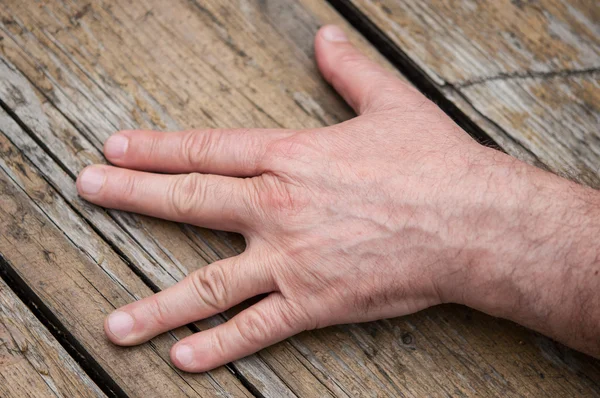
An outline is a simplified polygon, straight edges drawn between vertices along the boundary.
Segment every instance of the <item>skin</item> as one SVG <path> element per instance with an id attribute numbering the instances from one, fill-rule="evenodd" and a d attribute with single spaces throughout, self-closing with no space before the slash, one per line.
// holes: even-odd
<path id="1" fill-rule="evenodd" d="M 189 372 L 202 372 L 250 354 L 300 332 L 341 323 L 360 322 L 405 315 L 445 302 L 461 303 L 495 316 L 508 318 L 590 354 L 600 355 L 600 311 L 599 274 L 600 198 L 599 193 L 523 163 L 500 152 L 479 145 L 429 100 L 357 51 L 338 27 L 322 27 L 315 40 L 316 59 L 323 75 L 360 116 L 338 125 L 308 130 L 200 130 L 183 132 L 121 131 L 105 142 L 104 154 L 116 167 L 96 164 L 83 170 L 76 183 L 81 196 L 95 204 L 242 234 L 247 242 L 246 252 L 195 271 L 178 284 L 158 294 L 120 308 L 108 317 L 104 327 L 111 342 L 126 346 L 140 344 L 165 331 L 217 314 L 253 296 L 267 295 L 225 323 L 183 339 L 172 347 L 171 358 L 176 366 Z"/>

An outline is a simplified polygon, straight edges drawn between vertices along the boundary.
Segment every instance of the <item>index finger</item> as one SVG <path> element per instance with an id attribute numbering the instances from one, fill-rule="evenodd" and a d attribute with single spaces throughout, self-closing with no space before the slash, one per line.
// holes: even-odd
<path id="1" fill-rule="evenodd" d="M 139 130 L 118 132 L 107 140 L 104 146 L 105 157 L 113 164 L 131 169 L 172 173 L 182 173 L 197 172 L 242 177 L 255 176 L 264 172 L 261 167 L 261 159 L 267 150 L 270 143 L 293 134 L 292 130 L 272 129 L 207 129 L 175 132 L 163 132 Z"/>

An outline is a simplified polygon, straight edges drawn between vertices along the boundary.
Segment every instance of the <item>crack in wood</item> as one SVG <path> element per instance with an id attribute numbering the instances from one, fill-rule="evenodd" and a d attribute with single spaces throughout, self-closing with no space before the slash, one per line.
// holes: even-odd
<path id="1" fill-rule="evenodd" d="M 462 89 L 481 84 L 494 81 L 503 81 L 525 79 L 544 79 L 565 78 L 588 75 L 592 75 L 592 76 L 600 74 L 600 67 L 593 67 L 591 68 L 570 70 L 568 69 L 563 70 L 542 72 L 543 71 L 529 71 L 514 73 L 502 73 L 492 76 L 452 83 L 445 82 L 444 86 L 451 86 L 456 89 Z"/>
<path id="2" fill-rule="evenodd" d="M 480 143 L 489 147 L 500 149 L 496 141 L 446 97 L 434 81 L 398 46 L 376 25 L 353 4 L 348 0 L 326 0 L 334 8 L 384 56 L 394 66 L 421 92 L 434 102 L 464 130 Z M 506 136 L 508 134 L 498 127 Z M 478 112 L 481 117 L 485 116 Z"/>

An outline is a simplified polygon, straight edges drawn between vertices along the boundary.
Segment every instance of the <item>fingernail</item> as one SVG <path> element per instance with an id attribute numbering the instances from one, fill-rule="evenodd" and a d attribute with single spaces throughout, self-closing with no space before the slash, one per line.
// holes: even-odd
<path id="1" fill-rule="evenodd" d="M 105 172 L 99 167 L 87 167 L 82 173 L 79 178 L 79 183 L 81 191 L 86 194 L 96 194 L 101 188 L 104 182 L 105 178 Z"/>
<path id="2" fill-rule="evenodd" d="M 108 328 L 113 335 L 119 339 L 123 339 L 130 333 L 132 329 L 134 324 L 134 320 L 132 316 L 125 312 L 121 311 L 117 311 L 108 316 Z"/>
<path id="3" fill-rule="evenodd" d="M 184 366 L 188 366 L 192 363 L 194 354 L 193 353 L 193 349 L 190 345 L 184 344 L 183 344 L 176 347 L 175 356 L 180 365 Z"/>
<path id="4" fill-rule="evenodd" d="M 110 137 L 106 142 L 104 146 L 105 157 L 115 159 L 122 157 L 126 152 L 128 147 L 129 141 L 127 137 L 120 134 L 115 134 Z"/>
<path id="5" fill-rule="evenodd" d="M 335 25 L 330 25 L 323 28 L 322 35 L 325 40 L 332 42 L 347 42 L 348 39 L 344 31 L 339 27 Z"/>

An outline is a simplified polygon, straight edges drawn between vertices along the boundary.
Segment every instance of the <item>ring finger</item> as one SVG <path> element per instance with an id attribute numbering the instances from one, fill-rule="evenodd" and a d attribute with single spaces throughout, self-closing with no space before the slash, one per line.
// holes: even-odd
<path id="1" fill-rule="evenodd" d="M 275 285 L 268 269 L 264 264 L 256 263 L 247 253 L 216 262 L 193 272 L 180 282 L 169 288 L 154 295 L 122 307 L 114 312 L 106 319 L 105 329 L 110 340 L 116 344 L 129 346 L 142 343 L 159 334 L 186 324 L 218 314 L 250 298 L 273 290 Z"/>

